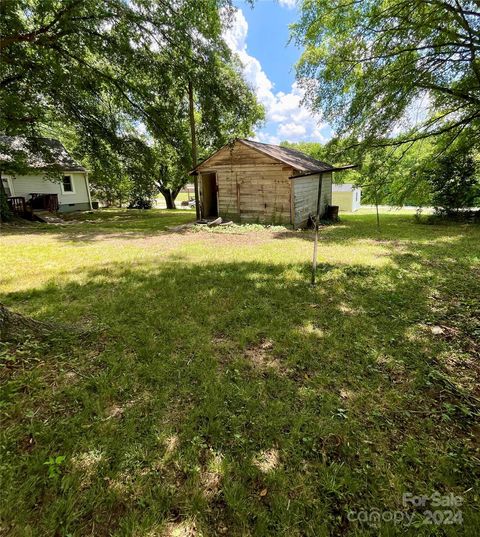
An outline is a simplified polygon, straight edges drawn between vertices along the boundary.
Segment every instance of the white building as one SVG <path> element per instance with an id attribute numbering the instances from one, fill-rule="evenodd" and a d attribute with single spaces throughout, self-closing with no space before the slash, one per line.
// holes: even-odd
<path id="1" fill-rule="evenodd" d="M 18 207 L 25 205 L 30 209 L 43 209 L 50 210 L 54 208 L 60 212 L 66 212 L 92 209 L 92 204 L 88 180 L 87 170 L 73 159 L 58 140 L 47 138 L 40 138 L 30 141 L 20 137 L 0 136 L 0 165 L 2 181 L 7 195 Z M 21 158 L 21 166 L 13 165 L 16 156 Z M 20 168 L 21 172 L 13 171 Z"/>
<path id="2" fill-rule="evenodd" d="M 360 208 L 361 202 L 361 188 L 356 187 L 352 184 L 347 183 L 345 184 L 332 184 L 332 204 L 339 207 L 339 211 L 350 212 L 356 211 Z"/>

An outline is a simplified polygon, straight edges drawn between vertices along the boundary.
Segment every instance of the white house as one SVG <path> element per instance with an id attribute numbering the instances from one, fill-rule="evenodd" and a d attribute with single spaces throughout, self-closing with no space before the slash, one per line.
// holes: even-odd
<path id="1" fill-rule="evenodd" d="M 64 146 L 58 140 L 47 138 L 37 138 L 31 140 L 21 137 L 0 136 L 0 167 L 2 180 L 7 196 L 11 201 L 20 202 L 31 208 L 51 210 L 55 209 L 61 212 L 66 212 L 92 209 L 92 205 L 87 170 L 76 162 L 68 153 Z"/>
<path id="2" fill-rule="evenodd" d="M 352 212 L 356 211 L 360 208 L 361 202 L 361 188 L 353 186 L 355 185 L 347 183 L 343 184 L 332 184 L 332 204 L 339 207 L 339 211 Z"/>

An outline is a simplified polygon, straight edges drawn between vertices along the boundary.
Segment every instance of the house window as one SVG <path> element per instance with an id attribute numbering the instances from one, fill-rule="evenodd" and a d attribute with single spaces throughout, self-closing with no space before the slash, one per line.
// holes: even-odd
<path id="1" fill-rule="evenodd" d="M 66 176 L 63 176 L 62 187 L 63 193 L 73 193 L 74 191 L 73 186 L 72 177 L 68 175 L 64 175 Z"/>

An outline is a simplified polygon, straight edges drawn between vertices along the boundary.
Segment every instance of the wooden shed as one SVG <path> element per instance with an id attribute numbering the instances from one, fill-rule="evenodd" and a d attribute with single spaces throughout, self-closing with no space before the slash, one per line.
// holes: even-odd
<path id="1" fill-rule="evenodd" d="M 242 222 L 256 222 L 277 224 L 292 224 L 295 228 L 304 227 L 307 223 L 310 215 L 316 213 L 320 183 L 320 211 L 322 215 L 332 199 L 332 173 L 336 168 L 293 149 L 244 139 L 238 139 L 224 146 L 193 169 L 191 175 L 197 175 L 200 213 L 202 218 L 220 217 Z"/>

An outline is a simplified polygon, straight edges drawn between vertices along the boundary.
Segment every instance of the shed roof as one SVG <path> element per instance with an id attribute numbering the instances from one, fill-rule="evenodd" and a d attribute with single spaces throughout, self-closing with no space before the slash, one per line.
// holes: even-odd
<path id="1" fill-rule="evenodd" d="M 49 170 L 58 169 L 64 171 L 86 171 L 86 169 L 75 161 L 70 155 L 60 141 L 52 138 L 28 138 L 20 136 L 0 136 L 0 164 L 7 165 L 14 162 L 19 157 L 25 167 L 32 170 Z"/>
<path id="2" fill-rule="evenodd" d="M 331 165 L 313 158 L 297 150 L 286 147 L 270 144 L 263 143 L 246 139 L 236 139 L 235 142 L 239 142 L 253 149 L 261 152 L 273 158 L 278 161 L 288 165 L 300 172 L 317 172 L 328 171 L 335 168 Z M 191 174 L 229 144 L 227 144 L 221 148 L 195 167 L 190 173 Z"/>
<path id="3" fill-rule="evenodd" d="M 333 166 L 324 162 L 320 161 L 297 150 L 286 147 L 244 139 L 239 139 L 239 141 L 272 157 L 286 164 L 290 165 L 294 168 L 300 171 L 327 171 L 333 168 Z"/>

